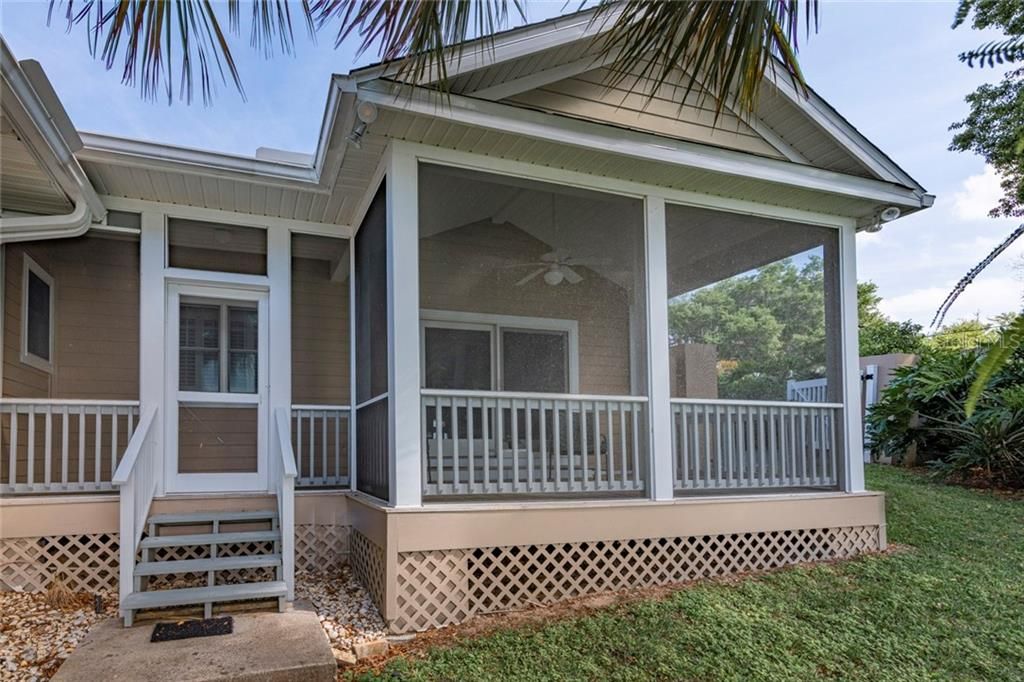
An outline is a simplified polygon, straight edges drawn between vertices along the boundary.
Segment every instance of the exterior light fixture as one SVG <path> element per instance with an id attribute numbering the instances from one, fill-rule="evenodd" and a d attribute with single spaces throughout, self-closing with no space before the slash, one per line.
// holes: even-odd
<path id="1" fill-rule="evenodd" d="M 374 103 L 366 101 L 359 101 L 356 106 L 356 115 L 357 121 L 352 130 L 346 138 L 348 142 L 358 149 L 361 149 L 361 140 L 366 131 L 368 126 L 378 119 L 378 109 Z"/>

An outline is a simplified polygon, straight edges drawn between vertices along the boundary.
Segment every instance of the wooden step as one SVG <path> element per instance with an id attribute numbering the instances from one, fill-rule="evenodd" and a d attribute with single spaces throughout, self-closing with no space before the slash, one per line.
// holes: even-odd
<path id="1" fill-rule="evenodd" d="M 156 514 L 149 517 L 147 523 L 153 525 L 198 525 L 209 524 L 213 522 L 247 522 L 272 521 L 277 519 L 277 510 L 257 510 L 255 511 L 219 511 L 184 513 L 178 513 Z"/>
<path id="2" fill-rule="evenodd" d="M 195 573 L 206 573 L 210 571 L 216 571 L 270 567 L 278 567 L 281 562 L 281 556 L 277 554 L 258 555 L 182 560 L 141 562 L 137 564 L 134 570 L 134 576 L 152 576 L 170 574 Z"/>
<path id="3" fill-rule="evenodd" d="M 121 601 L 120 608 L 124 610 L 135 610 L 142 609 L 248 600 L 280 598 L 287 595 L 287 587 L 285 581 L 270 581 L 264 582 L 217 586 L 136 592 L 131 593 Z"/>
<path id="4" fill-rule="evenodd" d="M 147 537 L 140 542 L 140 548 L 147 549 L 162 547 L 171 547 L 197 545 L 201 546 L 212 545 L 223 545 L 237 543 L 275 541 L 280 540 L 280 532 L 276 530 L 264 531 L 229 532 L 156 536 Z"/>

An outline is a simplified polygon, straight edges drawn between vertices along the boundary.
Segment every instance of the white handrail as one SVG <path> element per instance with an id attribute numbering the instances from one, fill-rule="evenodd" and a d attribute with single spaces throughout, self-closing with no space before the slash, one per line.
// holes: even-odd
<path id="1" fill-rule="evenodd" d="M 0 398 L 0 406 L 16 405 L 20 404 L 33 405 L 74 406 L 80 405 L 93 406 L 115 406 L 119 407 L 130 406 L 140 406 L 139 400 L 117 400 L 95 399 L 62 399 L 40 398 Z"/>
<path id="2" fill-rule="evenodd" d="M 279 526 L 281 537 L 281 579 L 285 581 L 288 592 L 287 597 L 289 601 L 294 601 L 294 491 L 295 481 L 298 474 L 291 442 L 290 408 L 280 407 L 275 412 L 275 423 L 277 434 L 277 448 L 279 452 L 277 463 L 281 475 L 276 477 Z"/>
<path id="3" fill-rule="evenodd" d="M 841 408 L 845 406 L 841 403 L 789 401 L 775 401 L 720 399 L 688 398 L 671 398 L 670 403 L 677 404 L 718 405 L 764 407 L 781 407 L 792 408 L 796 407 L 815 408 Z"/>
<path id="4" fill-rule="evenodd" d="M 112 484 L 120 489 L 119 555 L 119 591 L 122 604 L 137 586 L 134 577 L 135 558 L 156 489 L 159 475 L 158 447 L 153 426 L 158 416 L 158 407 L 144 410 L 138 427 L 132 436 L 123 458 L 112 479 Z M 126 625 L 130 624 L 130 614 L 122 609 Z"/>
<path id="5" fill-rule="evenodd" d="M 478 398 L 485 397 L 489 399 L 543 400 L 574 401 L 606 401 L 644 403 L 648 402 L 648 398 L 644 396 L 629 396 L 590 394 L 569 394 L 538 392 L 492 391 L 457 390 L 450 389 L 421 389 L 421 396 Z"/>

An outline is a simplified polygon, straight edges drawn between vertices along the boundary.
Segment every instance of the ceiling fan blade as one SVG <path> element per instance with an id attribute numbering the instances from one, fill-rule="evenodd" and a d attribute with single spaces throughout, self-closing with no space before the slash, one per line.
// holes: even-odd
<path id="1" fill-rule="evenodd" d="M 577 266 L 604 266 L 612 264 L 612 259 L 608 258 L 570 258 L 565 260 L 563 264 Z"/>
<path id="2" fill-rule="evenodd" d="M 547 271 L 548 268 L 546 266 L 538 269 L 534 271 L 515 283 L 515 286 L 521 286 L 527 283 L 538 276 Z"/>
<path id="3" fill-rule="evenodd" d="M 559 269 L 566 281 L 572 284 L 576 284 L 582 281 L 583 277 L 566 265 L 562 265 Z"/>

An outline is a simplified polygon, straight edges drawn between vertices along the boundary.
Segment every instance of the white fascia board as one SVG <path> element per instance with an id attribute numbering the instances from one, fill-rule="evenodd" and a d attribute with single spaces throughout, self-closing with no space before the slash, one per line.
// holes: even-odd
<path id="1" fill-rule="evenodd" d="M 895 184 L 709 146 L 642 133 L 453 94 L 443 95 L 425 88 L 375 81 L 359 84 L 359 98 L 393 110 L 446 119 L 464 124 L 623 155 L 628 157 L 649 160 L 857 198 L 914 209 L 926 207 L 918 192 Z"/>
<path id="2" fill-rule="evenodd" d="M 882 178 L 886 178 L 895 183 L 914 188 L 920 195 L 932 197 L 929 204 L 921 203 L 923 207 L 931 206 L 934 201 L 934 196 L 925 194 L 924 188 L 843 118 L 836 113 L 834 109 L 812 90 L 808 90 L 807 94 L 799 93 L 789 77 L 781 76 L 774 79 L 771 83 L 779 92 L 804 113 L 822 130 L 867 168 Z M 776 69 L 782 68 L 776 64 Z"/>
<path id="3" fill-rule="evenodd" d="M 93 133 L 81 132 L 81 137 L 85 146 L 77 154 L 80 160 L 93 163 L 146 168 L 165 171 L 203 175 L 265 184 L 290 186 L 309 191 L 327 192 L 319 186 L 319 173 L 312 165 L 292 164 L 255 158 L 117 137 Z"/>
<path id="4" fill-rule="evenodd" d="M 624 9 L 619 5 L 598 21 L 594 19 L 595 10 L 583 11 L 510 30 L 463 44 L 461 54 L 456 46 L 450 47 L 451 53 L 446 61 L 447 75 L 449 79 L 469 72 L 601 34 L 609 30 Z M 351 71 L 347 77 L 358 83 L 392 76 L 400 71 L 401 59 Z M 424 82 L 431 83 L 439 77 L 439 71 L 432 69 L 425 74 Z"/>
<path id="5" fill-rule="evenodd" d="M 26 140 L 29 147 L 43 167 L 75 204 L 83 201 L 94 220 L 103 220 L 106 211 L 84 170 L 75 158 L 73 151 L 56 122 L 67 118 L 66 112 L 61 111 L 51 114 L 43 103 L 28 77 L 5 42 L 0 38 L 0 71 L 2 83 L 0 99 L 4 104 L 4 111 L 11 123 Z M 51 102 L 51 106 L 60 106 L 58 102 Z"/>

